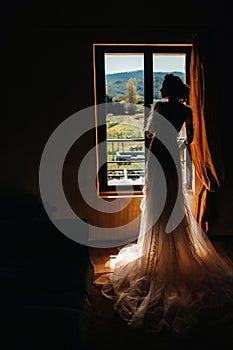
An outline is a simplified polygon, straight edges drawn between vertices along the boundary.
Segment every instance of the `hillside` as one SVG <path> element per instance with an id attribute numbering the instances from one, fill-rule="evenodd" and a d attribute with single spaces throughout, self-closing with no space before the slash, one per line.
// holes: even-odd
<path id="1" fill-rule="evenodd" d="M 144 96 L 144 87 L 143 70 L 138 70 L 136 71 L 124 72 L 109 74 L 106 75 L 106 79 L 108 88 L 108 95 L 110 99 L 114 97 L 119 95 L 123 95 L 127 94 L 127 81 L 131 78 L 135 78 L 137 81 L 137 92 L 139 96 Z M 168 72 L 153 72 L 153 83 L 154 89 L 153 87 L 154 94 L 153 99 L 157 99 L 161 98 L 160 91 L 164 77 Z M 173 74 L 179 76 L 184 81 L 184 73 L 175 71 L 174 70 Z"/>

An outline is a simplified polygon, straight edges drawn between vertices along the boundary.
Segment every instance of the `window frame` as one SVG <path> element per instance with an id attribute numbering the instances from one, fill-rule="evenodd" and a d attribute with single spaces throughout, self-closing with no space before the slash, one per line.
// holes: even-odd
<path id="1" fill-rule="evenodd" d="M 105 103 L 105 93 L 106 89 L 105 84 L 105 71 L 104 58 L 105 53 L 125 53 L 133 53 L 144 54 L 144 95 L 145 117 L 147 117 L 147 113 L 153 100 L 153 54 L 185 54 L 186 56 L 185 79 L 187 84 L 190 84 L 190 64 L 192 43 L 176 44 L 102 44 L 93 44 L 93 57 L 94 79 L 94 99 L 96 108 L 95 109 L 96 124 L 96 149 L 97 171 L 96 183 L 98 195 L 102 197 L 109 197 L 117 195 L 128 195 L 133 196 L 142 195 L 142 185 L 121 185 L 117 187 L 114 185 L 108 185 L 107 172 L 107 153 L 99 150 L 98 145 L 107 140 L 106 125 L 106 115 L 97 107 Z M 145 147 L 146 151 L 146 140 L 144 137 Z M 103 164 L 103 165 L 99 170 L 99 164 Z"/>

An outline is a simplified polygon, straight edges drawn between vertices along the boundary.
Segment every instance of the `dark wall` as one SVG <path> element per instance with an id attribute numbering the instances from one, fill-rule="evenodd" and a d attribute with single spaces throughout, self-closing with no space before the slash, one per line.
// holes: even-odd
<path id="1" fill-rule="evenodd" d="M 207 6 L 196 1 L 192 8 L 187 9 L 187 4 L 167 6 L 157 4 L 154 8 L 134 9 L 108 9 L 104 15 L 101 8 L 93 9 L 82 13 L 77 6 L 60 5 L 56 7 L 43 2 L 25 2 L 6 4 L 1 14 L 2 30 L 1 28 L 2 76 L 3 100 L 1 118 L 1 185 L 0 190 L 4 211 L 8 215 L 15 215 L 14 202 L 18 210 L 22 208 L 21 203 L 32 198 L 32 202 L 40 203 L 39 176 L 39 168 L 42 152 L 49 137 L 61 122 L 76 112 L 93 105 L 94 101 L 93 86 L 93 69 L 92 44 L 104 42 L 125 43 L 191 42 L 195 33 L 209 31 L 219 50 L 214 58 L 216 67 L 219 71 L 218 78 L 224 80 L 212 83 L 218 84 L 221 98 L 224 98 L 221 114 L 218 121 L 221 125 L 219 138 L 223 152 L 223 159 L 227 181 L 216 202 L 218 221 L 218 231 L 224 221 L 224 232 L 230 233 L 232 225 L 228 216 L 232 202 L 231 197 L 232 189 L 230 172 L 229 151 L 231 146 L 232 134 L 229 128 L 229 119 L 232 113 L 228 103 L 231 99 L 230 80 L 229 75 L 231 64 L 228 45 L 230 41 L 232 30 L 228 12 L 221 7 L 216 8 Z M 85 154 L 87 148 L 94 146 L 94 134 L 90 133 L 89 138 L 79 142 L 79 157 Z M 85 205 L 78 191 L 76 198 L 85 213 Z M 72 195 L 72 177 L 69 187 Z M 30 216 L 31 212 L 26 210 L 25 215 Z M 223 210 L 220 206 L 225 204 Z"/>

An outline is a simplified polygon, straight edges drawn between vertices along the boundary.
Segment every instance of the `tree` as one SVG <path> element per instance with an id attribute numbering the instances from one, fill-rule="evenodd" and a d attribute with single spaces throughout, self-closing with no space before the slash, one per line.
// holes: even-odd
<path id="1" fill-rule="evenodd" d="M 137 82 L 136 78 L 130 78 L 127 83 L 127 102 L 131 104 L 128 109 L 128 111 L 130 114 L 134 114 L 136 110 L 136 104 L 138 99 L 137 94 Z"/>

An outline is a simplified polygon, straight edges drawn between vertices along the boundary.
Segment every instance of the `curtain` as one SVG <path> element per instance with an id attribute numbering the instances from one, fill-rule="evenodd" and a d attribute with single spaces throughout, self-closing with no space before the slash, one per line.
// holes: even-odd
<path id="1" fill-rule="evenodd" d="M 219 90 L 220 83 L 216 75 L 218 70 L 215 58 L 216 48 L 214 42 L 214 34 L 205 33 L 194 37 L 191 55 L 190 70 L 190 105 L 193 111 L 194 136 L 194 140 L 190 147 L 190 151 L 196 174 L 196 182 L 194 198 L 194 212 L 198 221 L 202 226 L 205 231 L 208 231 L 210 217 L 211 215 L 208 209 L 214 206 L 209 203 L 214 198 L 212 194 L 217 192 L 221 187 L 224 177 L 224 171 L 221 159 L 221 138 L 220 109 L 221 92 Z"/>

